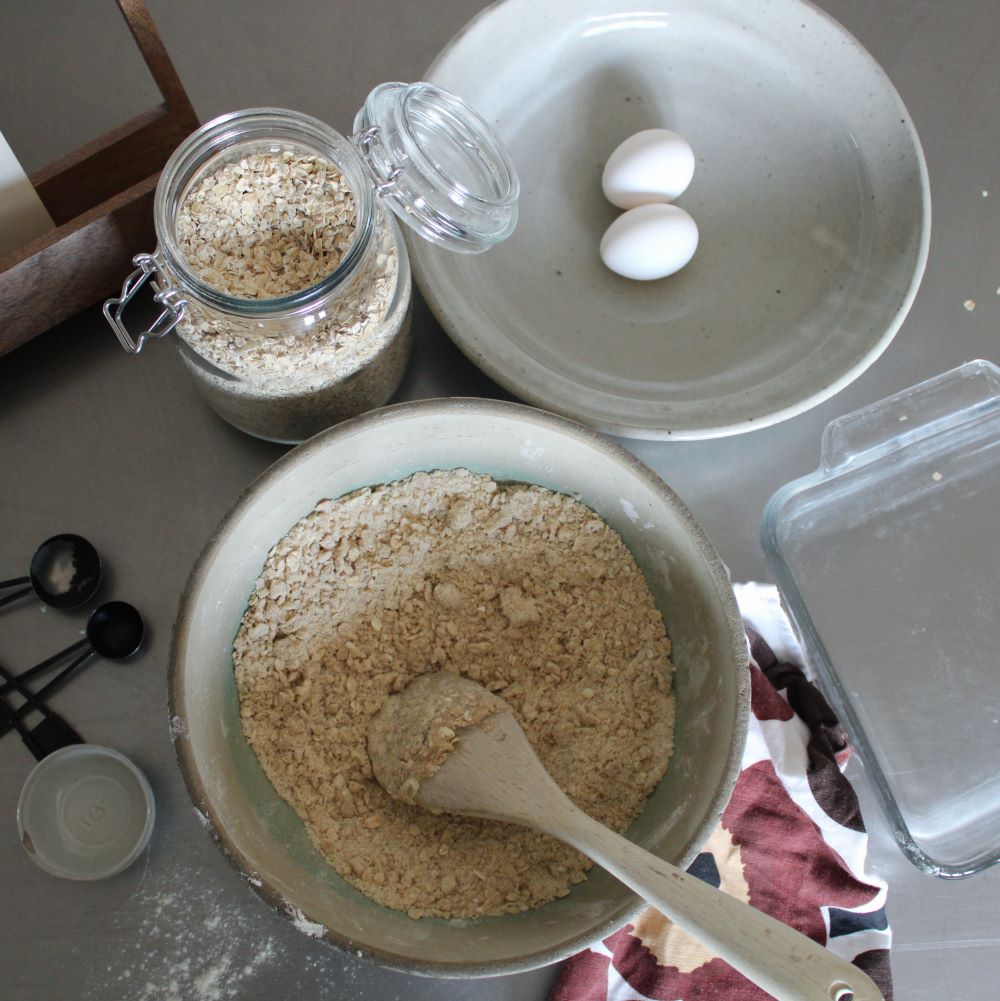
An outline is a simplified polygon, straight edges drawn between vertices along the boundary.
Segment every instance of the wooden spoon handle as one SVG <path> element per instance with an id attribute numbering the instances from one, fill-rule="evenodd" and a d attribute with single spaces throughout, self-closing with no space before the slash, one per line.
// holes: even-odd
<path id="1" fill-rule="evenodd" d="M 591 819 L 567 800 L 563 808 L 549 813 L 545 831 L 569 843 L 595 861 L 739 971 L 780 1001 L 845 1001 L 853 996 L 854 1001 L 884 1001 L 881 992 L 865 973 L 791 927 L 680 870 Z"/>
<path id="2" fill-rule="evenodd" d="M 420 782 L 419 802 L 426 807 L 523 824 L 567 842 L 600 865 L 776 999 L 788 1001 L 885 1001 L 873 981 L 863 972 L 794 929 L 665 862 L 593 820 L 575 806 L 541 764 L 512 714 L 503 712 L 464 731 L 457 747 L 434 775 Z"/>

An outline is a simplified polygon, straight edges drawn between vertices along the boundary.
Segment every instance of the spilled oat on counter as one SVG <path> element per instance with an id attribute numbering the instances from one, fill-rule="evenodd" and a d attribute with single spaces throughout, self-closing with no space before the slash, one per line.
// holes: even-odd
<path id="1" fill-rule="evenodd" d="M 302 818 L 314 843 L 342 876 L 374 900 L 412 915 L 462 918 L 516 912 L 567 894 L 586 874 L 590 861 L 553 838 L 499 822 L 435 815 L 391 798 L 374 779 L 366 747 L 368 723 L 388 697 L 420 674 L 443 669 L 470 677 L 507 701 L 548 771 L 580 808 L 619 832 L 632 821 L 667 768 L 673 737 L 670 644 L 644 577 L 618 535 L 592 511 L 573 499 L 539 487 L 497 483 L 485 476 L 457 470 L 426 473 L 317 504 L 270 552 L 234 643 L 234 661 L 244 731 L 270 781 Z"/>

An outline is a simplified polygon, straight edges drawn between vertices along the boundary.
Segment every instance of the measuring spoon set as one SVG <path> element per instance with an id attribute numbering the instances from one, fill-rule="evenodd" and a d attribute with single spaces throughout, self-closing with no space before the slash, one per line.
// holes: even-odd
<path id="1" fill-rule="evenodd" d="M 37 760 L 63 747 L 85 742 L 71 725 L 47 706 L 44 700 L 77 673 L 79 669 L 96 655 L 112 661 L 122 661 L 134 655 L 143 644 L 144 624 L 139 612 L 127 602 L 111 601 L 98 606 L 87 619 L 84 638 L 17 675 L 0 665 L 0 738 L 14 728 Z M 39 546 L 32 558 L 27 576 L 0 581 L 0 591 L 11 591 L 0 598 L 0 607 L 31 594 L 46 606 L 62 610 L 78 608 L 94 598 L 101 584 L 102 564 L 98 552 L 90 542 L 78 535 L 62 534 L 48 539 Z M 74 655 L 74 659 L 36 692 L 27 683 Z M 30 728 L 23 721 L 32 712 L 40 713 L 42 720 Z M 14 709 L 6 699 L 11 692 L 17 692 L 24 701 Z"/>
<path id="2" fill-rule="evenodd" d="M 148 780 L 134 763 L 113 748 L 88 744 L 68 722 L 46 704 L 45 699 L 74 676 L 96 656 L 120 662 L 139 652 L 145 631 L 141 614 L 128 602 L 109 601 L 94 608 L 87 620 L 83 638 L 17 675 L 0 665 L 0 739 L 13 728 L 37 761 L 22 787 L 17 807 L 17 834 L 27 854 L 38 867 L 54 876 L 76 880 L 100 880 L 116 875 L 138 858 L 150 839 L 155 819 L 155 801 Z M 96 597 L 102 578 L 102 561 L 93 545 L 78 535 L 64 534 L 45 540 L 32 557 L 28 575 L 0 582 L 0 607 L 32 594 L 47 607 L 65 610 L 79 608 Z M 63 664 L 37 691 L 27 683 Z M 15 709 L 6 699 L 11 692 L 19 693 L 22 702 Z M 41 714 L 41 721 L 29 727 L 24 719 L 32 713 Z"/>

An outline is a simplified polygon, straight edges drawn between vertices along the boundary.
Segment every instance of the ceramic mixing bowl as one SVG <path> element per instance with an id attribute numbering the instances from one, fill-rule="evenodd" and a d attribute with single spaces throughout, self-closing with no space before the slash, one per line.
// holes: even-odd
<path id="1" fill-rule="evenodd" d="M 519 219 L 514 236 L 484 255 L 454 255 L 415 240 L 410 261 L 423 294 L 454 342 L 485 372 L 521 399 L 609 432 L 643 438 L 708 438 L 748 431 L 791 417 L 827 399 L 862 373 L 889 345 L 913 301 L 928 256 L 930 197 L 925 161 L 910 115 L 889 79 L 862 45 L 828 15 L 803 0 L 529 0 L 504 0 L 483 11 L 440 53 L 426 78 L 462 97 L 490 122 L 508 146 L 520 180 Z M 692 184 L 675 201 L 700 227 L 700 243 L 692 261 L 675 275 L 656 281 L 632 281 L 605 268 L 597 251 L 603 234 L 621 212 L 602 196 L 601 177 L 608 156 L 630 135 L 649 128 L 675 129 L 691 143 L 696 161 Z"/>
<path id="2" fill-rule="evenodd" d="M 248 598 L 270 548 L 319 501 L 424 470 L 463 467 L 504 480 L 533 483 L 578 497 L 617 530 L 645 573 L 672 639 L 676 672 L 676 747 L 666 775 L 627 834 L 635 841 L 676 864 L 689 864 L 717 823 L 737 775 L 747 728 L 748 682 L 746 640 L 726 572 L 711 545 L 678 497 L 644 465 L 616 444 L 570 421 L 515 404 L 477 400 L 443 400 L 404 404 L 377 411 L 328 430 L 283 457 L 249 488 L 220 526 L 194 568 L 179 609 L 169 669 L 172 726 L 179 762 L 195 805 L 223 849 L 260 895 L 293 919 L 299 927 L 393 967 L 432 975 L 469 977 L 513 973 L 557 961 L 616 929 L 635 915 L 642 904 L 634 894 L 598 868 L 566 897 L 521 914 L 472 920 L 414 919 L 373 902 L 340 878 L 313 847 L 299 818 L 272 788 L 242 733 L 230 650 Z"/>

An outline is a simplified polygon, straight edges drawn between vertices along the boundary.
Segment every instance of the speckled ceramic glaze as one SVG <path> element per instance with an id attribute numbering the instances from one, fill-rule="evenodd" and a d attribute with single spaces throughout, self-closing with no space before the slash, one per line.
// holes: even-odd
<path id="1" fill-rule="evenodd" d="M 335 427 L 289 453 L 253 484 L 221 525 L 193 571 L 178 614 L 170 667 L 171 726 L 181 767 L 199 815 L 252 886 L 307 932 L 368 955 L 385 964 L 419 973 L 465 977 L 512 973 L 557 961 L 614 930 L 635 915 L 642 904 L 632 892 L 599 869 L 563 899 L 520 914 L 470 921 L 416 920 L 371 901 L 340 878 L 314 849 L 300 820 L 271 787 L 241 732 L 231 645 L 248 598 L 269 549 L 322 498 L 341 496 L 362 486 L 397 480 L 419 470 L 464 467 L 502 479 L 539 484 L 580 498 L 619 532 L 647 577 L 673 640 L 677 707 L 676 747 L 668 771 L 628 834 L 641 845 L 680 865 L 691 861 L 718 821 L 738 772 L 747 729 L 749 677 L 745 636 L 726 572 L 707 539 L 674 493 L 626 450 L 575 423 L 518 405 L 488 401 L 450 400 L 406 404 L 381 410 Z"/>
<path id="2" fill-rule="evenodd" d="M 420 286 L 440 321 L 463 351 L 492 377 L 522 398 L 611 432 L 650 438 L 704 438 L 746 431 L 793 416 L 835 394 L 874 362 L 891 341 L 912 303 L 926 260 L 931 212 L 926 167 L 910 117 L 889 80 L 862 46 L 826 14 L 799 0 L 656 0 L 636 6 L 623 0 L 505 0 L 481 13 L 442 53 L 427 73 L 430 80 L 460 95 L 493 123 L 511 150 L 521 181 L 520 216 L 516 234 L 486 254 L 465 258 L 413 241 L 413 264 Z M 676 202 L 697 220 L 701 241 L 693 261 L 676 275 L 654 282 L 634 282 L 607 271 L 597 254 L 600 238 L 619 211 L 601 195 L 601 174 L 607 156 L 630 134 L 653 126 L 679 131 L 697 155 L 693 182 Z"/>

